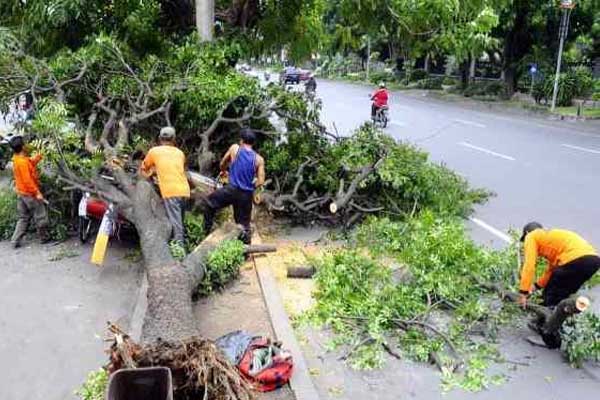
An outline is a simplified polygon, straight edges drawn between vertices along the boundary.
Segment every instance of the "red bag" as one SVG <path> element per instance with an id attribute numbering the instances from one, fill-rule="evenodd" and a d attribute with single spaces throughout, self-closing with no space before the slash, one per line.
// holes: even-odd
<path id="1" fill-rule="evenodd" d="M 288 383 L 291 377 L 293 369 L 293 359 L 289 352 L 281 350 L 280 346 L 276 343 L 272 343 L 268 338 L 259 337 L 252 340 L 241 360 L 238 367 L 243 376 L 253 383 L 257 390 L 263 392 L 272 391 L 281 387 Z M 270 362 L 261 369 L 253 368 L 254 359 L 257 354 L 269 354 Z"/>

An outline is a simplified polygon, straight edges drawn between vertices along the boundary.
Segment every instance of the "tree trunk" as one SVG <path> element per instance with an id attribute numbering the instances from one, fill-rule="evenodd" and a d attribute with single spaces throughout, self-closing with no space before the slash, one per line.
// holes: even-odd
<path id="1" fill-rule="evenodd" d="M 469 64 L 468 59 L 467 61 L 463 61 L 460 65 L 461 86 L 463 90 L 467 88 L 469 84 L 470 81 L 469 76 Z"/>
<path id="2" fill-rule="evenodd" d="M 195 0 L 196 21 L 196 25 L 199 37 L 201 41 L 205 42 L 209 42 L 213 40 L 214 26 L 214 22 L 215 4 L 214 0 Z"/>
<path id="3" fill-rule="evenodd" d="M 192 292 L 198 286 L 205 274 L 205 264 L 208 256 L 222 241 L 238 237 L 242 229 L 235 224 L 227 224 L 211 234 L 191 253 L 181 262 L 173 259 L 168 245 L 172 229 L 161 200 L 151 183 L 144 179 L 140 179 L 129 189 L 131 200 L 129 209 L 124 211 L 129 219 L 133 222 L 139 235 L 148 281 L 148 290 L 147 294 L 148 306 L 142 330 L 142 343 L 151 343 L 159 338 L 169 341 L 177 341 L 198 335 L 192 309 Z"/>
<path id="4" fill-rule="evenodd" d="M 429 73 L 430 67 L 430 55 L 431 54 L 427 53 L 424 60 L 424 71 L 427 73 Z"/>
<path id="5" fill-rule="evenodd" d="M 507 94 L 509 97 L 513 95 L 517 87 L 517 67 L 522 58 L 530 51 L 532 42 L 531 31 L 529 28 L 530 24 L 532 8 L 535 7 L 534 2 L 527 0 L 515 0 L 513 3 L 512 12 L 514 19 L 505 35 L 503 57 L 503 63 L 504 81 L 507 88 Z"/>
<path id="6" fill-rule="evenodd" d="M 474 80 L 476 72 L 476 59 L 474 55 L 472 54 L 471 53 L 470 59 L 469 74 L 469 78 L 472 80 Z"/>

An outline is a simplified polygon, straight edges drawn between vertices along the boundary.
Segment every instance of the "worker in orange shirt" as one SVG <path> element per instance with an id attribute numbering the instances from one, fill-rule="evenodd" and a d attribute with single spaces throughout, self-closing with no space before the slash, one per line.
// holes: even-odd
<path id="1" fill-rule="evenodd" d="M 190 188 L 185 170 L 186 159 L 184 153 L 176 147 L 175 142 L 176 135 L 174 127 L 165 127 L 161 129 L 159 136 L 159 145 L 150 149 L 143 161 L 141 167 L 141 174 L 148 178 L 156 174 L 161 195 L 163 199 L 167 216 L 173 228 L 173 239 L 182 245 L 185 243 L 185 235 L 184 216 L 190 196 Z"/>
<path id="2" fill-rule="evenodd" d="M 24 142 L 21 136 L 11 138 L 10 145 L 14 153 L 12 160 L 15 189 L 18 195 L 17 204 L 17 210 L 18 220 L 11 241 L 13 248 L 17 248 L 21 247 L 23 238 L 27 232 L 28 226 L 32 216 L 35 222 L 41 242 L 47 244 L 50 240 L 50 236 L 48 231 L 49 221 L 44 197 L 40 189 L 40 183 L 38 173 L 36 168 L 42 158 L 41 153 L 29 158 L 24 146 Z"/>
<path id="3" fill-rule="evenodd" d="M 525 259 L 521 272 L 519 305 L 525 306 L 529 295 L 535 290 L 543 289 L 543 305 L 549 307 L 555 306 L 564 299 L 577 292 L 583 284 L 591 278 L 600 269 L 600 258 L 593 247 L 586 241 L 574 232 L 559 229 L 545 230 L 538 222 L 532 222 L 525 225 L 521 239 L 524 244 Z M 548 263 L 547 268 L 541 277 L 534 283 L 538 255 L 544 257 Z"/>

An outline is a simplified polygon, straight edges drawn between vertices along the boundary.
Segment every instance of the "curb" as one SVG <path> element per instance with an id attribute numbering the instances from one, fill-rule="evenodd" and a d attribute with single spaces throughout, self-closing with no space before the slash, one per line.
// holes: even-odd
<path id="1" fill-rule="evenodd" d="M 144 319 L 146 313 L 147 307 L 147 300 L 148 282 L 146 272 L 143 272 L 142 281 L 140 287 L 139 287 L 135 306 L 131 317 L 129 329 L 129 336 L 134 342 L 139 343 L 141 338 Z"/>
<path id="2" fill-rule="evenodd" d="M 295 395 L 296 400 L 319 400 L 319 395 L 309 374 L 307 364 L 295 335 L 284 307 L 282 299 L 270 266 L 266 262 L 264 258 L 254 256 L 253 260 L 265 303 L 276 338 L 284 343 L 285 347 L 293 354 L 294 362 L 294 372 L 290 380 L 290 386 Z M 256 242 L 261 243 L 260 238 L 257 238 Z"/>

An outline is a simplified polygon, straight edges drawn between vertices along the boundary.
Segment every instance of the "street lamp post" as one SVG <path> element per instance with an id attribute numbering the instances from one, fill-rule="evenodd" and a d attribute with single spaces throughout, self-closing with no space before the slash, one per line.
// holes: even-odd
<path id="1" fill-rule="evenodd" d="M 569 23 L 572 10 L 575 6 L 575 2 L 572 0 L 561 0 L 560 8 L 562 9 L 562 13 L 559 31 L 559 50 L 558 54 L 556 72 L 554 84 L 551 111 L 554 112 L 556 107 L 556 103 L 558 92 L 559 79 L 560 75 L 562 58 L 564 43 L 568 33 Z"/>

